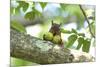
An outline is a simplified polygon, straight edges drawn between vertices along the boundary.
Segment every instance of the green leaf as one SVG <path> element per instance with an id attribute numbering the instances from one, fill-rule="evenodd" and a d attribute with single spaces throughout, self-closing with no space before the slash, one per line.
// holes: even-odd
<path id="1" fill-rule="evenodd" d="M 60 4 L 61 7 L 64 11 L 66 9 L 67 5 L 68 4 Z"/>
<path id="2" fill-rule="evenodd" d="M 72 46 L 76 40 L 77 39 L 77 35 L 76 34 L 72 34 L 72 35 L 68 37 L 68 40 L 66 48 L 67 46 L 68 48 Z"/>
<path id="3" fill-rule="evenodd" d="M 33 7 L 34 8 L 32 8 L 36 16 L 38 16 L 42 15 L 42 13 L 38 11 L 38 10 Z"/>
<path id="4" fill-rule="evenodd" d="M 76 50 L 80 49 L 84 41 L 84 38 L 83 37 L 79 37 L 78 40 L 78 45 L 76 49 L 78 49 Z"/>
<path id="5" fill-rule="evenodd" d="M 84 39 L 82 50 L 83 51 L 88 53 L 90 48 L 90 44 L 91 44 L 90 40 L 86 39 L 85 41 Z"/>
<path id="6" fill-rule="evenodd" d="M 70 34 L 71 32 L 67 30 L 65 30 L 62 28 L 59 30 L 63 33 Z"/>
<path id="7" fill-rule="evenodd" d="M 22 66 L 26 66 L 34 63 L 28 61 L 16 58 L 12 58 L 11 56 L 11 64 L 13 67 Z"/>
<path id="8" fill-rule="evenodd" d="M 29 5 L 29 4 L 24 1 L 16 1 L 19 3 L 19 7 L 22 7 L 24 12 L 28 9 Z"/>
<path id="9" fill-rule="evenodd" d="M 29 11 L 31 12 L 26 13 L 24 17 L 26 19 L 30 20 L 34 20 L 35 16 L 35 12 L 33 11 Z"/>
<path id="10" fill-rule="evenodd" d="M 11 7 L 10 9 L 10 13 L 13 14 L 14 12 L 14 7 Z"/>
<path id="11" fill-rule="evenodd" d="M 40 4 L 43 10 L 46 6 L 48 4 L 44 2 L 43 2 L 40 2 Z"/>
<path id="12" fill-rule="evenodd" d="M 83 33 L 78 33 L 79 36 L 81 36 L 85 37 L 85 34 Z"/>
<path id="13" fill-rule="evenodd" d="M 12 28 L 20 32 L 26 32 L 26 30 L 24 26 L 20 23 L 16 21 L 11 21 L 11 28 Z"/>
<path id="14" fill-rule="evenodd" d="M 32 6 L 32 11 L 29 12 L 25 14 L 24 18 L 30 20 L 35 20 L 33 19 L 37 16 L 41 16 L 42 14 L 37 10 L 33 7 Z"/>
<path id="15" fill-rule="evenodd" d="M 23 5 L 23 11 L 25 12 L 28 8 L 29 4 L 27 3 Z"/>
<path id="16" fill-rule="evenodd" d="M 78 34 L 76 33 L 78 32 L 74 29 L 72 29 L 72 33 Z"/>
<path id="17" fill-rule="evenodd" d="M 20 7 L 16 7 L 15 10 L 15 14 L 19 14 L 20 12 Z"/>

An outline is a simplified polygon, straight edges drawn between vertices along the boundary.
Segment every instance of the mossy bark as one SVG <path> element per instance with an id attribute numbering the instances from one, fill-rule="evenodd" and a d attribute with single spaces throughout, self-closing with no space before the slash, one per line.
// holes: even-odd
<path id="1" fill-rule="evenodd" d="M 74 55 L 73 50 L 64 48 L 65 49 L 60 49 L 56 48 L 55 44 L 56 46 L 56 44 L 51 43 L 51 42 L 40 39 L 29 35 L 25 33 L 21 33 L 16 31 L 12 29 L 11 28 L 10 35 L 11 33 L 10 38 L 10 51 L 11 57 L 19 58 L 25 60 L 33 62 L 40 64 L 58 64 L 65 63 L 80 62 L 93 61 L 93 57 L 89 55 L 89 57 L 87 56 L 88 54 L 86 53 L 81 55 L 81 54 L 79 51 L 80 55 L 81 56 L 78 56 Z M 84 59 L 82 58 L 78 58 L 82 56 L 83 56 L 84 58 Z M 77 58 L 79 59 L 76 59 Z"/>

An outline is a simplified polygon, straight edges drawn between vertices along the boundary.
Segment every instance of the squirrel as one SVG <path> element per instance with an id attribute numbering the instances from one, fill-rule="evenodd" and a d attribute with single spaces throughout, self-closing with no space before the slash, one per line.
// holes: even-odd
<path id="1" fill-rule="evenodd" d="M 53 23 L 53 19 L 52 21 L 52 25 L 49 31 L 48 33 L 47 31 L 47 33 L 43 35 L 43 39 L 49 41 L 53 42 L 53 43 L 57 44 L 62 47 L 63 46 L 63 42 L 62 41 L 60 28 L 61 24 Z"/>

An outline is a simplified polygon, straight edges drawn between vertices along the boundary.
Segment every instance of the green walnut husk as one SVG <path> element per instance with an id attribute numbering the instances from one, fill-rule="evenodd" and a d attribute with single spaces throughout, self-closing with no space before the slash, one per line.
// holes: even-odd
<path id="1" fill-rule="evenodd" d="M 61 37 L 59 35 L 55 35 L 53 38 L 52 42 L 56 44 L 59 44 L 61 41 Z"/>
<path id="2" fill-rule="evenodd" d="M 48 33 L 44 34 L 44 38 L 43 36 L 44 40 L 51 41 L 53 38 L 53 34 L 50 32 L 46 32 Z"/>

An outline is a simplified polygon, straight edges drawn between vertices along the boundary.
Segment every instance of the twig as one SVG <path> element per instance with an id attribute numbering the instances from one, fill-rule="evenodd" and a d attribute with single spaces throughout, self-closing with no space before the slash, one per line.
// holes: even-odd
<path id="1" fill-rule="evenodd" d="M 95 38 L 94 34 L 92 32 L 90 24 L 85 12 L 81 5 L 79 5 L 80 8 L 88 24 L 90 33 L 93 38 Z"/>

